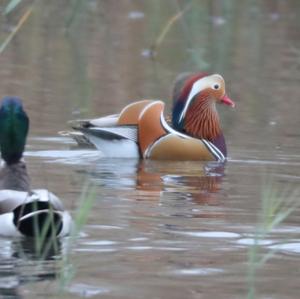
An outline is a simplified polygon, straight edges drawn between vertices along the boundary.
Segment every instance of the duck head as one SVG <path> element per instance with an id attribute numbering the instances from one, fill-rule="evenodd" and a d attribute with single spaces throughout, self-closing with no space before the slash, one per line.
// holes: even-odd
<path id="1" fill-rule="evenodd" d="M 222 133 L 221 131 L 218 114 L 216 108 L 216 104 L 220 103 L 234 107 L 235 105 L 233 101 L 226 95 L 225 88 L 225 82 L 221 75 L 217 74 L 210 75 L 203 73 L 197 73 L 199 74 L 187 75 L 179 78 L 175 84 L 174 91 L 174 103 L 172 121 L 175 129 L 186 133 L 193 137 L 206 139 L 212 141 L 218 137 Z"/>
<path id="2" fill-rule="evenodd" d="M 16 163 L 20 160 L 23 154 L 26 142 L 26 138 L 28 133 L 29 127 L 29 119 L 26 113 L 23 109 L 22 101 L 17 97 L 12 97 L 8 96 L 3 98 L 0 107 L 0 147 L 2 159 L 4 159 L 7 164 L 11 164 Z"/>

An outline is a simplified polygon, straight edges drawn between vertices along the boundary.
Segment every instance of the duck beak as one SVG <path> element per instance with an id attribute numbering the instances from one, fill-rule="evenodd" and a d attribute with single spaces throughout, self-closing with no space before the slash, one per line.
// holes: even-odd
<path id="1" fill-rule="evenodd" d="M 235 107 L 235 103 L 225 94 L 220 100 L 223 104 L 231 106 L 233 108 Z"/>

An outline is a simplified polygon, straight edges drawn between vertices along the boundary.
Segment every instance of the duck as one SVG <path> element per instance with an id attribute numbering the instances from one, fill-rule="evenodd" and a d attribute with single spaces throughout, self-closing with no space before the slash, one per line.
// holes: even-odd
<path id="1" fill-rule="evenodd" d="M 26 144 L 27 135 L 29 130 L 29 118 L 23 107 L 22 100 L 17 97 L 7 96 L 2 99 L 0 109 L 0 149 L 2 158 L 0 172 L 0 235 L 6 237 L 14 237 L 21 236 L 39 238 L 61 237 L 70 234 L 72 226 L 72 220 L 69 212 L 65 210 L 61 201 L 56 195 L 46 189 L 32 189 L 30 179 L 23 156 Z"/>
<path id="2" fill-rule="evenodd" d="M 102 152 L 105 157 L 126 158 L 137 158 L 159 160 L 174 160 L 181 161 L 188 160 L 211 161 L 225 161 L 227 157 L 227 149 L 225 139 L 221 128 L 219 116 L 216 108 L 217 104 L 224 104 L 235 108 L 235 104 L 227 95 L 225 89 L 225 82 L 221 74 L 193 73 L 181 74 L 175 81 L 173 92 L 173 105 L 171 122 L 165 115 L 165 103 L 160 100 L 154 100 L 144 99 L 131 103 L 122 109 L 120 113 L 93 119 L 70 121 L 73 131 L 61 131 L 60 135 L 72 137 L 80 145 L 91 145 Z"/>

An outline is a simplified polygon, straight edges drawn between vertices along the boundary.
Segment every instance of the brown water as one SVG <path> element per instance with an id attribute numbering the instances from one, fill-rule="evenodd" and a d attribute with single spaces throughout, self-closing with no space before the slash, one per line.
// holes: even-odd
<path id="1" fill-rule="evenodd" d="M 286 199 L 299 197 L 300 163 L 299 105 L 300 65 L 300 2 L 296 0 L 244 1 L 191 1 L 191 8 L 170 30 L 158 48 L 154 61 L 149 58 L 149 50 L 169 19 L 190 2 L 170 0 L 158 1 L 136 0 L 80 1 L 36 1 L 33 13 L 0 57 L 0 86 L 3 93 L 22 96 L 31 119 L 31 133 L 28 143 L 26 156 L 34 187 L 47 187 L 61 197 L 68 209 L 75 213 L 82 190 L 87 183 L 94 184 L 97 192 L 95 202 L 80 236 L 71 250 L 65 247 L 68 240 L 63 240 L 61 253 L 40 261 L 26 240 L 0 239 L 0 293 L 3 298 L 203 298 L 246 298 L 251 289 L 247 278 L 253 267 L 248 254 L 252 248 L 261 210 L 262 192 L 270 187 L 266 181 L 272 182 L 272 188 L 279 191 L 286 190 Z M 73 118 L 98 116 L 116 112 L 129 102 L 145 97 L 164 99 L 170 108 L 171 102 L 169 97 L 172 81 L 179 72 L 200 70 L 221 73 L 225 77 L 228 95 L 238 104 L 235 110 L 219 107 L 223 126 L 229 149 L 229 160 L 225 165 L 194 163 L 184 163 L 102 159 L 98 152 L 85 149 L 74 151 L 71 140 L 57 136 L 56 132 L 66 128 L 66 121 Z M 299 298 L 300 242 L 299 207 L 293 213 L 259 242 L 259 258 L 273 251 L 271 258 L 255 271 L 256 298 Z M 25 0 L 9 17 L 1 17 L 0 38 L 4 39 L 28 7 Z"/>

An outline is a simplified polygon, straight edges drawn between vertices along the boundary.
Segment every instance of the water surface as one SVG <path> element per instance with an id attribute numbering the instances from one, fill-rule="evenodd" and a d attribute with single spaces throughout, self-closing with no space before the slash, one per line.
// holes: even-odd
<path id="1" fill-rule="evenodd" d="M 31 131 L 26 153 L 26 158 L 34 187 L 47 187 L 62 198 L 67 208 L 75 215 L 85 184 L 96 185 L 96 197 L 85 226 L 73 246 L 68 248 L 68 240 L 63 240 L 60 253 L 51 252 L 40 261 L 31 244 L 23 240 L 0 239 L 0 292 L 3 298 L 192 298 L 245 298 L 249 292 L 248 275 L 252 268 L 249 257 L 259 222 L 262 203 L 262 192 L 272 184 L 272 188 L 284 192 L 287 201 L 292 196 L 297 198 L 300 175 L 299 93 L 300 75 L 299 1 L 192 1 L 191 8 L 172 28 L 158 48 L 154 60 L 149 57 L 149 50 L 170 18 L 191 1 L 118 1 L 91 1 L 78 1 L 79 7 L 67 1 L 36 1 L 33 14 L 1 56 L 0 85 L 3 94 L 14 94 L 22 97 L 31 119 Z M 229 149 L 229 158 L 226 164 L 193 162 L 164 162 L 112 159 L 103 159 L 101 153 L 88 149 L 76 149 L 71 140 L 58 136 L 57 131 L 65 129 L 67 120 L 103 115 L 116 112 L 131 101 L 142 98 L 161 98 L 171 107 L 170 91 L 173 80 L 181 71 L 195 71 L 199 69 L 224 74 L 227 86 L 227 93 L 236 103 L 236 110 L 218 107 Z M 259 258 L 274 250 L 274 255 L 256 271 L 256 298 L 298 298 L 300 241 L 299 208 L 295 208 L 294 212 L 259 242 Z M 1 18 L 0 38 L 4 38 L 27 8 L 24 2 L 11 16 Z"/>

